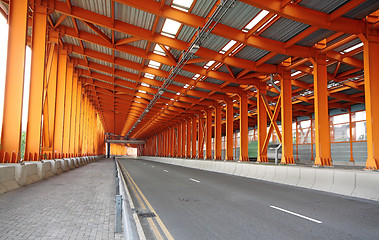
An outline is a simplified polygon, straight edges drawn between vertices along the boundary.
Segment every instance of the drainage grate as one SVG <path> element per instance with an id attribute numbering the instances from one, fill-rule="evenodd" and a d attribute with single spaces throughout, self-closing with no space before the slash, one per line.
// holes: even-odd
<path id="1" fill-rule="evenodd" d="M 149 218 L 156 217 L 155 213 L 151 212 L 147 213 L 139 213 L 138 216 L 142 218 Z"/>

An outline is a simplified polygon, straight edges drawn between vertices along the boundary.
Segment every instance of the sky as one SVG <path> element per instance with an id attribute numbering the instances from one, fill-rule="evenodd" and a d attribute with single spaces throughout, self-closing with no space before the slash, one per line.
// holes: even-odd
<path id="1" fill-rule="evenodd" d="M 2 126 L 3 116 L 4 94 L 5 83 L 6 69 L 7 49 L 8 35 L 8 26 L 7 21 L 1 14 L 0 17 L 0 73 L 0 126 Z M 29 91 L 30 71 L 31 49 L 28 47 L 26 47 L 25 75 L 24 80 L 24 90 L 23 105 L 22 128 L 23 131 L 26 131 L 28 106 Z"/>

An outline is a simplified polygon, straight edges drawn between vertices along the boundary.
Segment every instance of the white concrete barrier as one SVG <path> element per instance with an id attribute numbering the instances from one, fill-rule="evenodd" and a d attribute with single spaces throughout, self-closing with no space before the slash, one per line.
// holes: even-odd
<path id="1" fill-rule="evenodd" d="M 354 190 L 356 181 L 356 174 L 355 172 L 347 171 L 334 171 L 334 183 L 330 191 L 330 192 L 344 195 L 351 196 Z"/>
<path id="2" fill-rule="evenodd" d="M 7 165 L 3 164 L 5 165 L 0 165 L 0 193 L 1 193 L 13 190 L 19 188 L 19 184 L 16 182 L 15 177 L 15 166 L 6 164 Z"/>
<path id="3" fill-rule="evenodd" d="M 378 201 L 379 199 L 379 172 L 359 172 L 357 173 L 356 174 L 356 185 L 354 191 L 352 192 L 352 196 Z"/>
<path id="4" fill-rule="evenodd" d="M 65 159 L 63 160 L 67 160 L 68 165 L 69 169 L 72 169 L 76 168 L 75 164 L 76 158 L 67 158 L 69 159 Z"/>
<path id="5" fill-rule="evenodd" d="M 61 168 L 62 171 L 65 172 L 69 170 L 70 170 L 69 163 L 69 159 L 65 159 L 66 158 L 62 159 L 56 159 L 57 162 L 60 162 Z"/>
<path id="6" fill-rule="evenodd" d="M 255 164 L 248 164 L 247 166 L 247 170 L 246 177 L 249 178 L 256 178 L 257 172 L 257 165 Z"/>
<path id="7" fill-rule="evenodd" d="M 272 181 L 274 182 L 283 184 L 286 179 L 287 175 L 287 171 L 288 167 L 284 166 L 278 166 L 275 170 L 275 176 Z"/>
<path id="8" fill-rule="evenodd" d="M 297 186 L 307 188 L 312 188 L 313 185 L 315 181 L 315 172 L 316 172 L 315 168 L 311 168 L 303 167 L 300 171 L 300 176 L 299 181 L 297 185 Z"/>
<path id="9" fill-rule="evenodd" d="M 295 166 L 291 166 L 287 168 L 287 172 L 286 177 L 283 183 L 288 185 L 297 186 L 298 183 L 300 178 L 300 167 Z"/>
<path id="10" fill-rule="evenodd" d="M 235 165 L 235 170 L 233 174 L 234 175 L 239 176 L 243 176 L 241 175 L 244 165 L 246 165 L 240 162 L 237 162 Z"/>
<path id="11" fill-rule="evenodd" d="M 256 165 L 256 176 L 254 178 L 260 179 L 263 180 L 265 176 L 266 172 L 266 165 L 264 164 L 260 164 Z"/>
<path id="12" fill-rule="evenodd" d="M 236 163 L 231 161 L 225 161 L 224 164 L 224 170 L 223 172 L 227 174 L 233 175 L 235 171 L 236 167 Z"/>
<path id="13" fill-rule="evenodd" d="M 315 181 L 312 187 L 312 189 L 316 190 L 325 191 L 329 192 L 331 189 L 333 185 L 334 181 L 334 170 L 328 169 L 317 169 L 317 171 L 315 171 Z"/>
<path id="14" fill-rule="evenodd" d="M 34 162 L 29 162 L 24 164 L 25 168 L 24 169 L 26 172 L 26 180 L 25 185 L 29 184 L 34 183 L 41 180 L 40 176 L 38 174 L 38 167 L 36 163 Z M 20 186 L 22 186 L 21 183 Z"/>
<path id="15" fill-rule="evenodd" d="M 265 171 L 266 169 L 264 177 L 263 176 L 262 180 L 270 181 L 272 182 L 275 177 L 277 167 L 278 168 L 280 167 L 276 166 L 272 166 L 269 165 L 265 166 Z"/>

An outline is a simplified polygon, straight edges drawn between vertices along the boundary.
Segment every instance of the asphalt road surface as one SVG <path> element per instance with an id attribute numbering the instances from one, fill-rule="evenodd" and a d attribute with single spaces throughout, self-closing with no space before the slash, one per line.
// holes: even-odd
<path id="1" fill-rule="evenodd" d="M 149 202 L 173 238 L 181 240 L 208 239 L 343 239 L 379 239 L 379 206 L 377 202 L 362 200 L 311 190 L 246 178 L 142 160 L 128 159 L 120 161 L 140 190 Z"/>

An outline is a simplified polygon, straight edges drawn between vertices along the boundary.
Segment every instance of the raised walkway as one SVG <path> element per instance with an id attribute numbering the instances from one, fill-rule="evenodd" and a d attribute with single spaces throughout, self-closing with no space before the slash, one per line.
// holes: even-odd
<path id="1" fill-rule="evenodd" d="M 17 189 L 0 195 L 0 240 L 18 239 L 55 239 L 122 239 L 122 234 L 115 234 L 115 169 L 113 160 L 107 159 L 102 159 L 94 162 L 81 167 Z"/>

